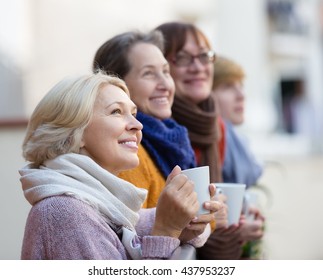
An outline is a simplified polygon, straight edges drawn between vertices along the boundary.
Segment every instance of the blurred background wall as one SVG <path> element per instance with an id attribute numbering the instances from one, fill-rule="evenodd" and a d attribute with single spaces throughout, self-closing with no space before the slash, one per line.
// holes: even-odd
<path id="1" fill-rule="evenodd" d="M 241 130 L 249 136 L 251 146 L 259 158 L 269 165 L 261 181 L 272 191 L 273 202 L 270 208 L 266 208 L 269 219 L 266 240 L 269 248 L 267 258 L 323 258 L 322 248 L 314 243 L 304 251 L 298 250 L 292 254 L 270 249 L 283 246 L 285 238 L 290 241 L 290 247 L 297 246 L 300 236 L 289 238 L 298 229 L 301 220 L 314 213 L 318 197 L 323 195 L 322 161 L 323 143 L 323 89 L 322 0 L 201 0 L 196 1 L 178 0 L 117 0 L 0 0 L 0 174 L 1 182 L 0 215 L 0 259 L 19 259 L 24 224 L 30 207 L 24 199 L 22 194 L 17 170 L 25 164 L 21 156 L 21 147 L 27 120 L 39 100 L 57 81 L 67 75 L 90 72 L 92 59 L 97 48 L 110 37 L 121 32 L 136 29 L 147 31 L 166 21 L 179 20 L 194 22 L 208 35 L 216 52 L 231 57 L 245 68 L 247 76 L 245 85 L 246 95 L 246 120 Z M 290 195 L 302 190 L 305 185 L 294 186 L 295 182 L 307 183 L 311 179 L 313 201 L 311 207 L 305 207 L 298 223 L 292 219 L 288 220 L 291 224 L 285 232 L 278 234 L 276 230 L 287 221 L 278 214 L 282 211 L 295 218 L 295 205 L 302 202 L 302 197 Z M 308 220 L 306 233 L 310 235 L 313 231 L 323 234 L 323 225 Z M 289 199 L 277 204 L 282 195 Z M 287 170 L 288 177 L 281 175 L 281 170 Z"/>

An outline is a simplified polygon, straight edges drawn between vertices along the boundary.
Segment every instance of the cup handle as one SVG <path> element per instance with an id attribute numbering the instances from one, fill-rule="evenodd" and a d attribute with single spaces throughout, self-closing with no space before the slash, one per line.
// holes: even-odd
<path id="1" fill-rule="evenodd" d="M 247 217 L 245 218 L 249 221 L 253 221 L 254 219 L 254 215 L 250 214 L 249 212 L 249 208 L 252 204 L 251 203 L 251 199 L 249 194 L 247 193 L 245 193 L 244 198 L 243 204 L 243 208 L 242 213 Z"/>

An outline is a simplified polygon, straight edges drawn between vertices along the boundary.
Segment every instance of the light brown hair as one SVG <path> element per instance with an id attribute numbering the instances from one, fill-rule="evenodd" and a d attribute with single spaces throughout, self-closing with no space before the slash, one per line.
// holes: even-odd
<path id="1" fill-rule="evenodd" d="M 242 82 L 243 81 L 245 77 L 245 73 L 241 66 L 232 60 L 222 56 L 217 56 L 217 58 L 214 64 L 213 86 L 213 90 L 217 88 L 220 84 L 234 82 L 234 81 L 238 81 Z"/>

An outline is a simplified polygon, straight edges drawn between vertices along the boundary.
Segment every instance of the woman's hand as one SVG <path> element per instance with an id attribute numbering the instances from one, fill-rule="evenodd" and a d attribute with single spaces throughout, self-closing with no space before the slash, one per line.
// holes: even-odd
<path id="1" fill-rule="evenodd" d="M 258 208 L 254 207 L 249 207 L 248 212 L 248 216 L 253 216 L 253 220 L 245 219 L 243 220 L 239 231 L 240 233 L 240 238 L 242 242 L 248 241 L 257 240 L 262 238 L 264 233 L 264 223 L 265 219 L 263 215 L 260 212 Z"/>
<path id="2" fill-rule="evenodd" d="M 180 167 L 176 166 L 167 178 L 166 185 L 159 198 L 156 208 L 156 216 L 155 223 L 152 230 L 152 235 L 168 236 L 176 238 L 180 236 L 183 229 L 187 227 L 192 220 L 196 217 L 199 206 L 196 193 L 194 190 L 194 185 L 185 175 L 181 174 L 181 170 Z"/>
<path id="3" fill-rule="evenodd" d="M 209 187 L 210 197 L 211 199 L 203 204 L 203 207 L 207 210 L 209 210 L 209 213 L 200 215 L 192 220 L 188 225 L 183 231 L 179 238 L 182 242 L 186 242 L 200 235 L 204 232 L 207 225 L 212 222 L 215 221 L 215 213 L 221 211 L 223 207 L 225 207 L 223 203 L 215 200 L 216 189 L 214 184 L 210 184 Z"/>
<path id="4" fill-rule="evenodd" d="M 216 227 L 216 229 L 223 229 L 228 227 L 228 208 L 226 202 L 227 197 L 224 194 L 220 193 L 222 194 L 218 194 L 213 198 L 217 201 L 221 202 L 223 205 L 223 206 L 220 210 L 215 213 Z"/>

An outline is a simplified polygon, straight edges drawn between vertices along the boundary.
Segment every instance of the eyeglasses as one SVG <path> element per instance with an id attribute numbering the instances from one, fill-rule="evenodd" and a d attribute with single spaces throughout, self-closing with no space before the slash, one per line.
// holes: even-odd
<path id="1" fill-rule="evenodd" d="M 186 53 L 178 54 L 172 60 L 173 63 L 177 66 L 181 67 L 185 67 L 191 65 L 194 61 L 195 58 L 197 58 L 202 65 L 206 65 L 210 63 L 215 61 L 216 57 L 215 52 L 211 50 L 208 51 L 194 56 Z"/>

